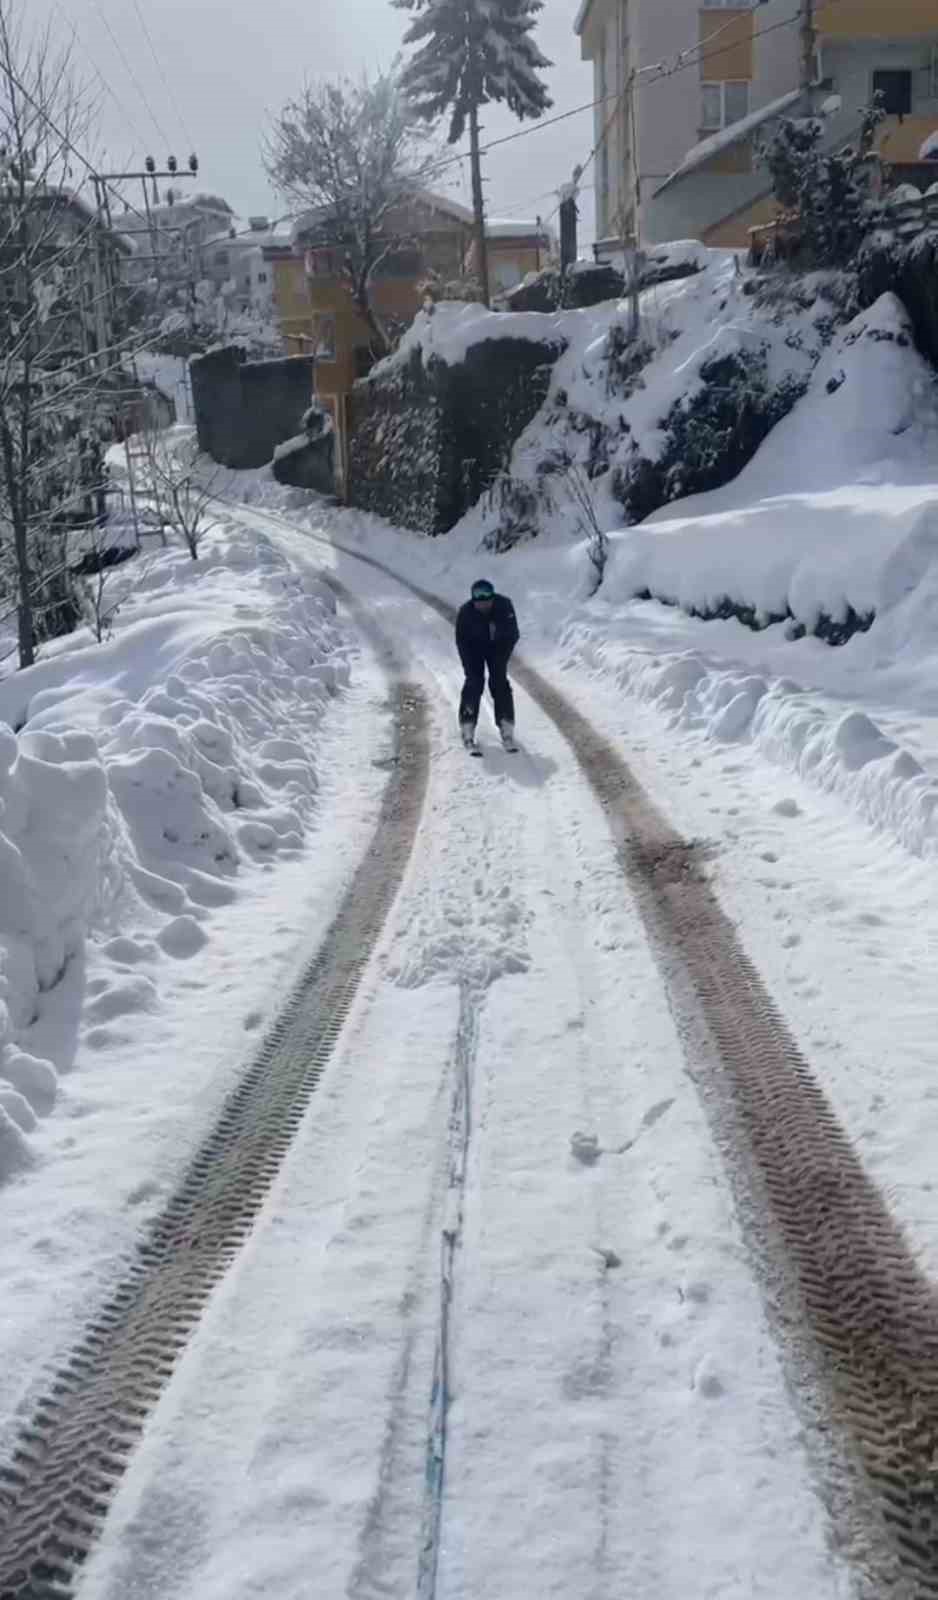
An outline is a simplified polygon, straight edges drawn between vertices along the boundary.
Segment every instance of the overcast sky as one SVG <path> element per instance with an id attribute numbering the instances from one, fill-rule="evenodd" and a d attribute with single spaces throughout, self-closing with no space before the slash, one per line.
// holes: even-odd
<path id="1" fill-rule="evenodd" d="M 88 150 L 93 159 L 103 155 L 123 170 L 150 152 L 162 163 L 170 148 L 183 163 L 193 145 L 200 158 L 200 186 L 222 194 L 239 214 L 276 214 L 277 202 L 263 173 L 259 144 L 272 116 L 305 80 L 387 66 L 398 48 L 409 17 L 383 0 L 156 0 L 28 0 L 29 12 L 46 10 L 60 43 L 75 33 L 74 63 L 99 97 L 99 151 Z M 556 206 L 556 188 L 591 151 L 593 115 L 587 111 L 494 151 L 486 158 L 487 202 L 491 216 L 548 217 Z M 547 0 L 536 31 L 540 48 L 556 63 L 548 75 L 555 115 L 592 99 L 592 68 L 582 61 L 573 26 L 578 0 Z M 486 139 L 532 126 L 493 106 L 483 116 Z M 593 197 L 591 188 L 582 195 L 580 245 L 593 237 Z M 455 169 L 451 193 L 469 203 L 467 162 Z M 142 14 L 153 45 L 153 52 L 140 20 Z"/>

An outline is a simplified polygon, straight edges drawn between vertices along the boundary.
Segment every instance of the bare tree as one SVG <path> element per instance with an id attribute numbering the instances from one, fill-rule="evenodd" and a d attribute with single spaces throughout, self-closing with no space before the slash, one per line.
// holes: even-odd
<path id="1" fill-rule="evenodd" d="M 571 461 L 564 471 L 562 480 L 565 491 L 574 509 L 577 529 L 587 540 L 587 554 L 594 569 L 595 579 L 591 594 L 595 594 L 602 585 L 609 552 L 608 537 L 600 524 L 590 479 L 584 468 L 578 463 Z"/>
<path id="2" fill-rule="evenodd" d="M 197 561 L 200 546 L 210 525 L 210 510 L 218 468 L 205 479 L 197 470 L 199 452 L 197 443 L 192 439 L 181 446 L 174 446 L 167 436 L 158 432 L 150 431 L 143 435 L 149 475 L 149 488 L 158 506 L 162 505 L 172 526 L 181 536 L 192 559 Z"/>
<path id="3" fill-rule="evenodd" d="M 0 581 L 16 605 L 19 663 L 24 667 L 33 661 L 38 638 L 76 626 L 82 607 L 65 554 L 65 532 L 70 522 L 94 516 L 94 481 L 100 474 L 103 392 L 120 359 L 109 352 L 100 275 L 101 230 L 95 212 L 72 191 L 75 142 L 86 130 L 86 112 L 70 71 L 68 54 L 55 51 L 48 32 L 27 37 L 12 0 L 0 0 Z"/>
<path id="4" fill-rule="evenodd" d="M 402 218 L 420 190 L 432 181 L 441 161 L 432 129 L 424 125 L 400 85 L 397 65 L 372 80 L 344 80 L 307 85 L 299 99 L 289 102 L 276 121 L 265 152 L 265 162 L 270 179 L 284 195 L 308 209 L 312 237 L 337 250 L 348 289 L 381 354 L 390 349 L 390 335 L 374 305 L 371 286 L 376 271 L 388 256 L 412 243 L 412 232 Z"/>

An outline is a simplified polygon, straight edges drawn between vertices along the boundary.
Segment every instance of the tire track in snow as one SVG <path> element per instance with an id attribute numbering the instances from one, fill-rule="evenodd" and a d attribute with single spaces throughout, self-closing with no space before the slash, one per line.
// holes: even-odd
<path id="1" fill-rule="evenodd" d="M 808 1355 L 844 1475 L 833 1489 L 832 1516 L 843 1544 L 856 1550 L 873 1570 L 874 1594 L 904 1600 L 938 1600 L 938 1294 L 919 1269 L 885 1201 L 867 1174 L 703 873 L 700 848 L 682 837 L 656 808 L 619 752 L 541 673 L 516 661 L 512 675 L 563 734 L 607 816 L 623 869 L 662 964 L 676 1016 L 701 1055 L 689 1065 L 709 1112 L 722 1103 L 731 1137 L 720 1145 L 733 1182 L 757 1197 L 763 1218 L 740 1218 L 764 1270 L 792 1283 L 799 1338 Z M 308 535 L 382 572 L 452 623 L 455 609 L 378 560 L 319 534 Z M 795 1388 L 805 1381 L 785 1337 L 781 1341 Z M 263 512 L 271 521 L 290 528 L 288 520 Z"/>
<path id="2" fill-rule="evenodd" d="M 89 1322 L 84 1336 L 21 1432 L 10 1463 L 0 1466 L 0 1600 L 60 1600 L 73 1592 L 73 1578 L 90 1549 L 113 1492 L 144 1425 L 212 1291 L 232 1263 L 249 1232 L 337 1042 L 361 978 L 407 868 L 420 819 L 428 776 L 427 704 L 419 686 L 398 678 L 391 691 L 395 751 L 372 842 L 352 879 L 325 940 L 309 964 L 163 1213 L 151 1225 L 123 1282 Z M 393 655 L 384 640 L 382 653 L 387 664 Z"/>
<path id="3" fill-rule="evenodd" d="M 462 1241 L 465 1212 L 466 1173 L 473 1128 L 473 1091 L 479 1032 L 479 1005 L 482 997 L 472 985 L 461 985 L 459 1021 L 455 1046 L 455 1077 L 449 1124 L 449 1167 L 445 1214 L 440 1239 L 440 1301 L 428 1429 L 424 1507 L 418 1569 L 417 1600 L 435 1600 L 442 1530 L 446 1474 L 447 1426 L 451 1392 L 453 1303 L 456 1291 L 456 1261 Z"/>

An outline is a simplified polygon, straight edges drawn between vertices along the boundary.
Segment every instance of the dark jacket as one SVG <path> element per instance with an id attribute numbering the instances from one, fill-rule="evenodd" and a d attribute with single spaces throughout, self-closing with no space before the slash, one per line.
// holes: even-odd
<path id="1" fill-rule="evenodd" d="M 508 597 L 496 593 L 488 614 L 479 611 L 470 599 L 459 610 L 456 625 L 456 641 L 459 654 L 464 663 L 468 660 L 498 659 L 506 661 L 519 638 L 519 629 L 513 605 Z"/>

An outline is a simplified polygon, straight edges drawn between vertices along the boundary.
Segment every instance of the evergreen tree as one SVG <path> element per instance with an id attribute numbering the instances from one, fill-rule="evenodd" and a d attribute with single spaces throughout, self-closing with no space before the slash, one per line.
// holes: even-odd
<path id="1" fill-rule="evenodd" d="M 823 150 L 823 123 L 818 117 L 783 118 L 760 155 L 772 178 L 774 195 L 781 209 L 796 220 L 800 256 L 805 264 L 816 267 L 844 267 L 852 264 L 873 217 L 869 177 L 869 162 L 875 146 L 875 137 L 884 115 L 879 95 L 863 111 L 856 143 L 836 151 Z"/>
<path id="2" fill-rule="evenodd" d="M 458 143 L 469 128 L 478 267 L 486 305 L 489 300 L 489 291 L 481 175 L 478 114 L 481 107 L 492 102 L 505 103 L 520 120 L 538 118 L 552 103 L 540 73 L 551 65 L 538 48 L 532 36 L 536 17 L 543 8 L 543 0 L 393 0 L 394 6 L 416 13 L 405 36 L 405 44 L 418 46 L 403 72 L 403 85 L 419 114 L 430 122 L 449 112 L 449 144 Z"/>

